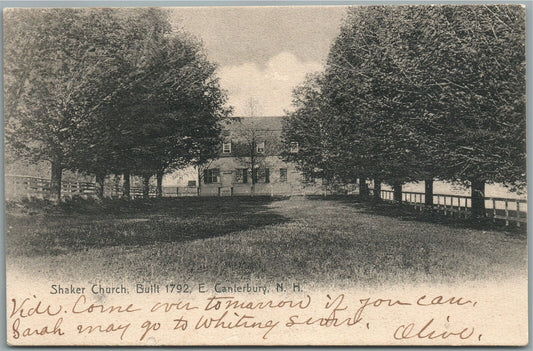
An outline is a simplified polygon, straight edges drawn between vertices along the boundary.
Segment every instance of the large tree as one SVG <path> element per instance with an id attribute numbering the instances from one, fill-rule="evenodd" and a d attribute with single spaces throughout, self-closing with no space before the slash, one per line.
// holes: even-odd
<path id="1" fill-rule="evenodd" d="M 123 89 L 124 79 L 130 73 L 125 62 L 136 47 L 135 35 L 139 32 L 131 29 L 135 23 L 125 10 L 97 9 L 14 9 L 5 12 L 4 32 L 5 122 L 7 147 L 8 151 L 33 161 L 47 160 L 51 163 L 52 193 L 55 198 L 60 197 L 62 171 L 66 168 L 78 168 L 80 145 L 92 145 L 89 135 L 80 131 L 92 130 L 96 118 L 101 115 L 101 110 L 113 100 Z M 105 137 L 96 133 L 101 141 Z"/>
<path id="2" fill-rule="evenodd" d="M 462 182 L 470 185 L 472 189 L 472 208 L 474 217 L 486 216 L 483 201 L 485 183 L 498 182 L 513 188 L 525 186 L 526 177 L 525 59 L 525 12 L 523 6 L 492 5 L 439 7 L 438 19 L 433 25 L 438 34 L 437 41 L 440 45 L 433 48 L 434 62 L 428 76 L 432 81 L 430 86 L 438 87 L 438 99 L 430 102 L 436 112 L 431 120 L 434 128 L 441 131 L 437 136 L 445 157 L 440 157 L 440 176 L 445 179 Z"/>
<path id="3" fill-rule="evenodd" d="M 136 87 L 135 94 L 138 98 L 138 107 L 135 112 L 137 118 L 135 138 L 135 144 L 132 150 L 133 166 L 131 171 L 144 177 L 146 185 L 150 176 L 155 174 L 157 179 L 157 195 L 161 195 L 162 178 L 165 173 L 191 164 L 197 165 L 214 156 L 220 141 L 219 137 L 220 129 L 219 123 L 230 111 L 224 107 L 225 95 L 221 90 L 215 72 L 216 66 L 208 61 L 200 43 L 195 39 L 182 33 L 165 39 L 151 61 L 153 74 Z"/>
<path id="4" fill-rule="evenodd" d="M 108 21 L 114 24 L 116 41 L 120 48 L 117 54 L 119 59 L 114 69 L 118 73 L 111 77 L 103 76 L 99 82 L 108 88 L 108 93 L 100 102 L 97 110 L 93 110 L 91 114 L 84 120 L 84 124 L 75 130 L 76 135 L 74 139 L 76 145 L 75 150 L 71 158 L 70 167 L 86 173 L 95 175 L 99 197 L 103 195 L 103 183 L 106 175 L 112 173 L 117 174 L 124 173 L 124 183 L 127 188 L 125 192 L 129 197 L 129 173 L 134 161 L 131 154 L 131 148 L 139 143 L 136 136 L 140 121 L 145 117 L 135 113 L 143 103 L 150 103 L 140 99 L 139 88 L 154 76 L 154 68 L 153 63 L 154 57 L 161 48 L 165 37 L 170 34 L 171 28 L 166 11 L 158 9 L 149 8 L 145 9 L 106 9 L 110 17 Z M 102 50 L 110 50 L 105 43 L 98 48 Z M 101 12 L 96 12 L 96 16 L 102 16 Z"/>
<path id="5" fill-rule="evenodd" d="M 378 190 L 382 180 L 395 187 L 397 200 L 401 200 L 401 186 L 404 182 L 415 179 L 417 175 L 413 172 L 415 139 L 406 122 L 409 116 L 413 92 L 409 87 L 410 83 L 398 69 L 402 64 L 398 53 L 402 51 L 402 40 L 393 34 L 391 28 L 398 25 L 394 7 L 384 6 L 357 8 L 350 12 L 339 36 L 332 46 L 328 58 L 322 86 L 323 98 L 328 106 L 328 130 L 332 131 L 334 148 L 338 166 L 344 164 L 344 168 L 335 167 L 346 175 L 355 174 L 359 179 L 361 196 L 366 196 L 366 178 L 373 178 Z"/>
<path id="6" fill-rule="evenodd" d="M 336 136 L 338 135 L 336 116 L 324 97 L 323 90 L 324 78 L 323 74 L 312 74 L 307 77 L 305 82 L 293 90 L 293 101 L 294 111 L 290 112 L 284 120 L 282 138 L 284 145 L 283 156 L 285 160 L 295 163 L 298 169 L 308 178 L 321 178 L 331 186 L 355 181 L 357 175 L 354 171 L 352 165 L 347 164 L 342 156 L 344 155 Z"/>

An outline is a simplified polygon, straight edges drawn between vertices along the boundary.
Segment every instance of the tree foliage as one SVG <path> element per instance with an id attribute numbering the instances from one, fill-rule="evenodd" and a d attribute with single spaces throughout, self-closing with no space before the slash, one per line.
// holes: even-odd
<path id="1" fill-rule="evenodd" d="M 512 186 L 523 186 L 525 181 L 525 19 L 523 7 L 502 5 L 462 6 L 370 6 L 349 8 L 345 22 L 330 51 L 325 70 L 318 79 L 309 80 L 294 92 L 296 110 L 289 115 L 289 121 L 285 129 L 285 140 L 299 140 L 303 149 L 296 155 L 292 155 L 304 171 L 314 165 L 328 177 L 351 178 L 369 178 L 398 186 L 405 182 L 436 178 L 467 183 L 497 182 Z"/>
<path id="2" fill-rule="evenodd" d="M 172 31 L 165 10 L 148 9 L 60 9 L 10 10 L 5 13 L 5 101 L 6 139 L 10 152 L 34 161 L 47 160 L 51 162 L 53 183 L 58 188 L 62 169 L 70 169 L 95 175 L 102 180 L 107 173 L 137 174 L 147 176 L 164 173 L 191 163 L 201 163 L 214 155 L 219 133 L 218 121 L 229 112 L 224 106 L 226 97 L 219 87 L 214 65 L 208 61 L 200 42 L 184 32 Z"/>

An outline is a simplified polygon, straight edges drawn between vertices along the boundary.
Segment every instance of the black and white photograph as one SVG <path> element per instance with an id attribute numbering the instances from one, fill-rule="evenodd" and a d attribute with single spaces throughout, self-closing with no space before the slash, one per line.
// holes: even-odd
<path id="1" fill-rule="evenodd" d="M 430 345 L 525 345 L 528 341 L 528 265 L 526 141 L 526 6 L 521 4 L 355 5 L 329 6 L 65 7 L 7 8 L 3 9 L 3 107 L 7 342 L 11 345 Z"/>

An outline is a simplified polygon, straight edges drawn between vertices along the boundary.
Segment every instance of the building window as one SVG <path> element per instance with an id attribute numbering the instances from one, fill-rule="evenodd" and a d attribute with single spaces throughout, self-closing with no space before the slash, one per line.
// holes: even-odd
<path id="1" fill-rule="evenodd" d="M 227 142 L 224 142 L 223 145 L 223 154 L 227 154 L 231 153 L 231 141 Z"/>
<path id="2" fill-rule="evenodd" d="M 248 169 L 236 169 L 235 172 L 235 183 L 240 183 L 244 184 L 248 183 Z"/>
<path id="3" fill-rule="evenodd" d="M 256 149 L 257 153 L 261 153 L 260 154 L 264 153 L 265 149 L 265 143 L 264 141 L 262 142 L 257 143 Z"/>
<path id="4" fill-rule="evenodd" d="M 206 184 L 219 183 L 220 181 L 220 170 L 217 168 L 213 168 L 215 169 L 208 169 L 204 170 L 204 183 Z"/>
<path id="5" fill-rule="evenodd" d="M 290 145 L 290 153 L 298 153 L 299 151 L 299 146 L 298 142 L 291 142 Z"/>
<path id="6" fill-rule="evenodd" d="M 280 168 L 280 172 L 279 181 L 282 182 L 287 182 L 287 168 Z"/>
<path id="7" fill-rule="evenodd" d="M 270 183 L 269 170 L 268 168 L 257 168 L 252 172 L 252 176 L 254 179 L 254 183 Z"/>

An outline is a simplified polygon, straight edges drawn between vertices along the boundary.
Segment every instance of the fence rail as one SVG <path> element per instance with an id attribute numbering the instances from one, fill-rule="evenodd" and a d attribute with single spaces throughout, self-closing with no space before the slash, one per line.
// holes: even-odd
<path id="1" fill-rule="evenodd" d="M 36 177 L 9 175 L 5 175 L 5 196 L 7 200 L 35 197 L 36 198 L 47 198 L 50 196 L 51 186 L 50 180 Z M 85 198 L 96 195 L 96 186 L 94 183 L 86 182 L 62 182 L 61 190 L 64 197 L 80 196 Z"/>
<path id="2" fill-rule="evenodd" d="M 20 200 L 24 198 L 33 198 L 46 199 L 50 197 L 51 193 L 51 184 L 50 180 L 37 177 L 13 175 L 5 175 L 5 200 Z M 77 197 L 88 198 L 97 196 L 97 185 L 93 182 L 76 182 L 62 181 L 61 194 L 62 198 L 70 198 Z M 163 196 L 168 197 L 194 196 L 197 195 L 197 187 L 163 187 Z M 104 187 L 104 197 L 116 198 L 122 196 L 122 189 L 113 182 L 108 182 Z M 133 198 L 139 198 L 143 197 L 142 187 L 131 186 L 129 195 Z M 149 193 L 149 197 L 156 197 L 156 187 L 150 186 Z"/>
<path id="3" fill-rule="evenodd" d="M 512 222 L 519 226 L 523 223 L 527 223 L 527 200 L 523 199 L 515 199 L 496 197 L 485 197 L 485 208 L 487 216 L 495 220 L 503 220 L 507 226 Z M 471 197 L 459 195 L 441 194 L 433 194 L 433 208 L 447 215 L 467 218 L 471 212 Z M 418 192 L 402 192 L 402 202 L 412 206 L 421 211 L 426 208 L 425 201 L 425 194 Z M 393 196 L 394 192 L 390 190 L 381 190 L 380 197 L 386 201 L 393 201 Z M 374 190 L 370 189 L 372 195 Z"/>

